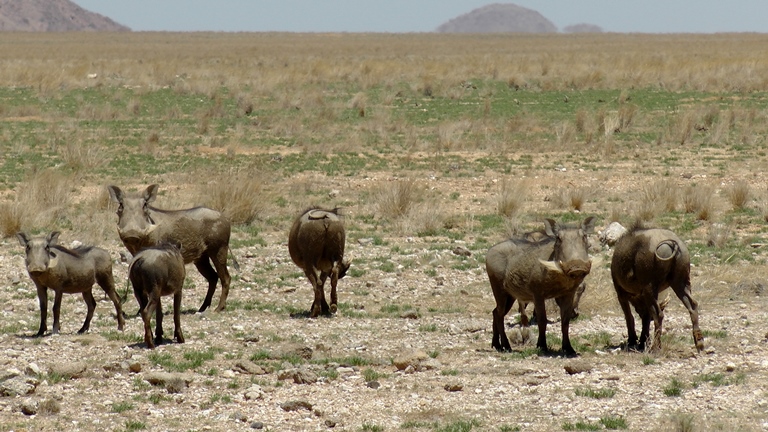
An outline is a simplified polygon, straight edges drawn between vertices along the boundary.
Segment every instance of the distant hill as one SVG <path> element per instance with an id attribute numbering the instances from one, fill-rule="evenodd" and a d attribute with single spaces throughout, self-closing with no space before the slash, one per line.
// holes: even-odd
<path id="1" fill-rule="evenodd" d="M 453 33 L 502 33 L 511 32 L 534 33 L 552 33 L 557 32 L 556 26 L 538 12 L 511 3 L 503 4 L 496 3 L 484 6 L 450 20 L 436 28 L 436 32 Z"/>
<path id="2" fill-rule="evenodd" d="M 583 23 L 578 24 L 570 25 L 563 28 L 563 33 L 600 33 L 604 30 L 599 26 L 593 24 Z"/>
<path id="3" fill-rule="evenodd" d="M 60 32 L 67 31 L 131 31 L 128 27 L 121 25 L 106 17 L 86 10 L 68 0 L 0 0 L 0 31 Z"/>

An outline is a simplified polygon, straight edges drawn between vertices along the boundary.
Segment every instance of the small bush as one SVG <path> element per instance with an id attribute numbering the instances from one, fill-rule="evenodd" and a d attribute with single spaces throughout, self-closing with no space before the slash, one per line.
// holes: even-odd
<path id="1" fill-rule="evenodd" d="M 607 417 L 600 417 L 600 423 L 607 429 L 612 430 L 623 429 L 627 429 L 627 424 L 626 420 L 622 417 L 617 417 L 609 416 Z"/>
<path id="2" fill-rule="evenodd" d="M 418 199 L 419 193 L 415 180 L 398 180 L 394 182 L 388 182 L 381 185 L 377 197 L 378 210 L 384 216 L 390 218 L 398 218 L 404 216 L 411 208 Z"/>
<path id="3" fill-rule="evenodd" d="M 529 187 L 528 182 L 520 181 L 510 182 L 506 180 L 503 180 L 499 188 L 499 194 L 497 198 L 497 210 L 499 214 L 507 217 L 511 217 L 521 211 L 527 198 Z"/>
<path id="4" fill-rule="evenodd" d="M 724 192 L 729 201 L 733 207 L 734 210 L 741 210 L 745 208 L 751 197 L 751 192 L 749 184 L 742 180 L 741 180 L 734 183 L 725 189 Z"/>
<path id="5" fill-rule="evenodd" d="M 252 223 L 261 215 L 265 208 L 266 200 L 262 192 L 263 184 L 262 176 L 249 170 L 241 170 L 222 175 L 215 181 L 204 186 L 206 205 L 221 212 L 227 216 L 233 224 L 240 225 Z"/>
<path id="6" fill-rule="evenodd" d="M 681 396 L 683 388 L 683 384 L 675 378 L 673 378 L 668 385 L 663 388 L 663 392 L 666 396 L 673 397 L 677 397 Z"/>
<path id="7" fill-rule="evenodd" d="M 575 392 L 576 395 L 596 399 L 610 398 L 614 396 L 616 392 L 615 390 L 610 388 L 602 389 L 595 390 L 590 388 L 584 388 L 582 389 L 576 389 Z"/>
<path id="8" fill-rule="evenodd" d="M 692 185 L 687 188 L 683 198 L 683 203 L 685 212 L 695 214 L 698 220 L 709 220 L 713 215 L 714 208 L 713 197 L 713 191 L 712 187 L 705 185 Z"/>
<path id="9" fill-rule="evenodd" d="M 584 205 L 591 195 L 592 191 L 586 187 L 571 187 L 567 188 L 561 188 L 554 198 L 554 203 L 561 207 L 565 207 L 577 211 L 582 211 Z"/>

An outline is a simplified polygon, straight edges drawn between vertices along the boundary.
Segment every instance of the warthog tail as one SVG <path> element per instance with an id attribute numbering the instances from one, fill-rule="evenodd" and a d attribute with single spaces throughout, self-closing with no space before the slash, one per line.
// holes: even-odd
<path id="1" fill-rule="evenodd" d="M 240 267 L 238 262 L 236 259 L 235 255 L 232 251 L 231 248 L 228 247 L 230 255 L 232 256 L 232 260 L 234 269 L 239 272 L 240 271 Z"/>
<path id="2" fill-rule="evenodd" d="M 661 242 L 657 247 L 655 251 L 656 258 L 662 261 L 667 261 L 677 256 L 680 250 L 678 243 L 674 240 L 669 239 Z"/>

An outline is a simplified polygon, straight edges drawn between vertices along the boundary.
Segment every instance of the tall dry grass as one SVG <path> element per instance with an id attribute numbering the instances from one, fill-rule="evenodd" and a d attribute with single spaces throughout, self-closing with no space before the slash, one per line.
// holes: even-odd
<path id="1" fill-rule="evenodd" d="M 700 220 L 710 220 L 714 215 L 714 188 L 710 185 L 692 185 L 687 187 L 683 195 L 683 205 L 685 213 L 693 213 Z"/>
<path id="2" fill-rule="evenodd" d="M 53 227 L 58 218 L 64 215 L 71 202 L 73 183 L 73 176 L 56 169 L 47 169 L 40 171 L 35 171 L 28 173 L 24 181 L 18 185 L 14 195 L 11 199 L 0 204 L 0 232 L 5 237 L 13 235 L 20 230 L 49 229 Z"/>
<path id="3" fill-rule="evenodd" d="M 210 181 L 200 185 L 200 195 L 204 205 L 219 211 L 228 217 L 234 225 L 247 225 L 255 221 L 263 214 L 269 200 L 265 199 L 266 193 L 264 189 L 264 176 L 254 169 L 244 169 L 218 175 Z"/>
<path id="4" fill-rule="evenodd" d="M 505 179 L 500 182 L 498 189 L 498 194 L 496 198 L 496 207 L 497 213 L 508 218 L 513 217 L 523 209 L 530 189 L 530 182 L 523 180 L 510 181 Z"/>
<path id="5" fill-rule="evenodd" d="M 410 210 L 420 198 L 421 192 L 413 179 L 406 179 L 404 180 L 387 181 L 379 184 L 374 194 L 374 199 L 377 205 L 378 211 L 381 215 L 387 218 L 396 219 L 407 214 Z"/>
<path id="6" fill-rule="evenodd" d="M 724 189 L 723 191 L 734 210 L 740 210 L 745 208 L 751 199 L 751 187 L 745 180 L 738 180 Z"/>

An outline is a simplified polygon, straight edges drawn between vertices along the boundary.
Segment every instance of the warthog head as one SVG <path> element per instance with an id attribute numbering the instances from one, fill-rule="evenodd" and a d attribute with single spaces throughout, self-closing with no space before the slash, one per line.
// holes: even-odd
<path id="1" fill-rule="evenodd" d="M 155 200 L 158 188 L 157 183 L 149 186 L 139 195 L 128 195 L 116 186 L 107 186 L 111 199 L 119 205 L 116 213 L 118 216 L 118 232 L 121 239 L 130 252 L 134 253 L 147 245 L 147 240 L 151 233 L 157 226 L 150 215 L 150 203 Z"/>
<path id="2" fill-rule="evenodd" d="M 588 254 L 589 241 L 587 236 L 593 231 L 594 225 L 594 217 L 587 217 L 580 226 L 562 226 L 551 219 L 546 219 L 545 224 L 546 234 L 555 239 L 554 251 L 551 261 L 541 262 L 554 271 L 561 272 L 567 276 L 574 279 L 584 278 L 591 271 L 591 261 Z"/>
<path id="3" fill-rule="evenodd" d="M 58 241 L 59 232 L 55 231 L 44 237 L 29 238 L 25 233 L 21 232 L 17 233 L 17 238 L 21 246 L 25 247 L 26 256 L 25 260 L 26 268 L 30 274 L 38 274 L 45 273 L 48 269 L 56 266 L 57 262 L 57 251 L 51 247 L 56 245 Z"/>

